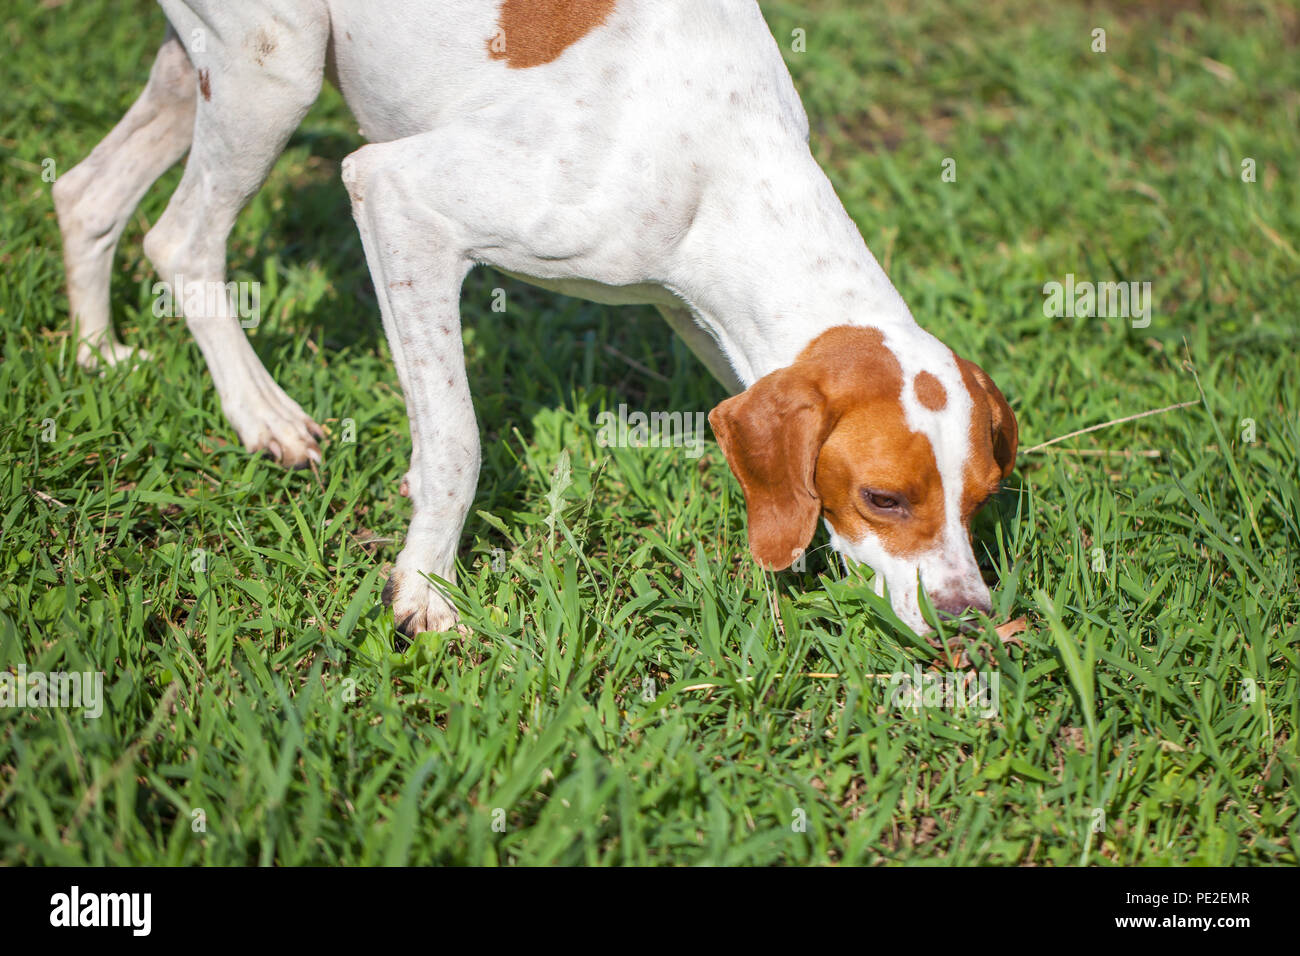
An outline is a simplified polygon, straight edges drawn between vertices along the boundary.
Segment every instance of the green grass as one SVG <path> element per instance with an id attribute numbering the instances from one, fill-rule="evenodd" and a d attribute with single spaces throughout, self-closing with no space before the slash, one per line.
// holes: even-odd
<path id="1" fill-rule="evenodd" d="M 1106 420 L 1201 397 L 1203 404 L 1082 436 L 1022 458 L 1008 488 L 977 522 L 978 549 L 997 578 L 995 622 L 1026 616 L 1022 647 L 978 635 L 1001 682 L 999 715 L 890 707 L 884 674 L 942 665 L 930 645 L 895 628 L 864 572 L 848 575 L 819 550 L 804 573 L 759 574 L 746 554 L 743 499 L 719 452 L 597 447 L 595 415 L 606 407 L 708 411 L 723 395 L 651 310 L 614 310 L 545 294 L 479 269 L 464 290 L 465 344 L 483 439 L 482 482 L 463 540 L 461 608 L 472 635 L 426 635 L 400 650 L 378 595 L 410 514 L 397 489 L 410 450 L 405 415 L 337 165 L 359 142 L 339 96 L 328 89 L 235 229 L 231 278 L 261 280 L 265 319 L 252 342 L 285 389 L 333 433 L 321 472 L 287 473 L 238 447 L 183 322 L 153 317 L 141 235 L 160 215 L 180 170 L 151 190 L 118 250 L 112 310 L 124 338 L 152 349 L 151 366 L 95 378 L 72 362 L 58 235 L 42 160 L 68 170 L 110 129 L 141 88 L 164 20 L 144 2 L 25 5 L 5 13 L 0 126 L 0 396 L 0 669 L 104 671 L 106 713 L 0 708 L 0 860 L 7 864 L 598 863 L 1296 864 L 1300 500 L 1300 253 L 1300 14 L 1281 2 L 1159 5 L 1007 2 L 823 2 L 763 4 L 812 117 L 814 146 L 867 240 L 924 326 L 990 371 L 1016 409 L 1025 447 Z M 1146 330 L 1112 318 L 1044 318 L 1042 285 L 1065 277 L 1152 281 L 1156 312 Z M 1089 51 L 1094 26 L 1107 29 L 1107 53 Z M 789 52 L 793 29 L 807 30 L 807 53 Z M 1256 160 L 1256 182 L 1241 181 L 1242 158 Z M 957 182 L 941 181 L 943 159 L 956 159 Z M 490 309 L 496 287 L 507 290 L 508 311 Z M 567 454 L 571 483 L 552 481 Z"/>

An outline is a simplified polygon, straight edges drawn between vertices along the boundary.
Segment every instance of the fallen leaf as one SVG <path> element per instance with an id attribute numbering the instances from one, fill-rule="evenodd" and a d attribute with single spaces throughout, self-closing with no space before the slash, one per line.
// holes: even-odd
<path id="1" fill-rule="evenodd" d="M 1004 644 L 1008 643 L 1023 647 L 1023 642 L 1015 636 L 1028 630 L 1028 625 L 1025 617 L 1020 617 L 1006 622 L 995 628 L 995 632 Z"/>

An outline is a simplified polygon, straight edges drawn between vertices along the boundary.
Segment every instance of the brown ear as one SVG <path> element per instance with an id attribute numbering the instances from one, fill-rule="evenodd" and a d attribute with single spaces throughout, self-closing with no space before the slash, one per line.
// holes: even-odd
<path id="1" fill-rule="evenodd" d="M 791 367 L 768 374 L 744 392 L 720 403 L 709 415 L 709 421 L 732 470 L 741 484 L 747 507 L 749 545 L 753 556 L 761 565 L 774 571 L 788 568 L 812 539 L 822 504 L 814 482 L 815 464 L 831 426 L 825 397 L 799 368 Z"/>
<path id="2" fill-rule="evenodd" d="M 1018 425 L 1014 414 L 1002 393 L 983 369 L 969 360 L 959 359 L 964 371 L 970 374 L 987 395 L 992 418 L 992 431 L 994 458 L 1000 467 L 1004 478 L 1010 475 L 1014 467 L 1018 444 Z"/>

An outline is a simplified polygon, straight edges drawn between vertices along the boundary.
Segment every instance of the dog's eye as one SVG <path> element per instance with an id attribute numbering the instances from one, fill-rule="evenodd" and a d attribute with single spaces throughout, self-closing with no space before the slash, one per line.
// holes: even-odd
<path id="1" fill-rule="evenodd" d="M 873 508 L 883 511 L 894 511 L 900 509 L 902 505 L 901 500 L 896 496 L 885 493 L 875 492 L 863 489 L 863 495 L 866 500 Z"/>

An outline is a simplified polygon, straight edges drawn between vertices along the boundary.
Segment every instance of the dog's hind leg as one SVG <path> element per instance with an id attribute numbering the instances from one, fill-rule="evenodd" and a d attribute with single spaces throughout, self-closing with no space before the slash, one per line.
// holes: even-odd
<path id="1" fill-rule="evenodd" d="M 192 144 L 183 177 L 164 214 L 145 238 L 144 249 L 163 281 L 171 285 L 173 297 L 208 364 L 225 415 L 249 451 L 261 451 L 290 467 L 303 467 L 320 459 L 321 428 L 276 383 L 249 343 L 225 280 L 226 242 L 238 213 L 263 183 L 287 141 L 316 98 L 323 78 L 329 29 L 328 13 L 323 3 L 275 2 L 252 4 L 205 3 L 201 0 L 160 0 L 169 21 L 184 40 L 197 76 L 198 92 Z"/>
<path id="2" fill-rule="evenodd" d="M 130 216 L 149 187 L 184 154 L 191 141 L 195 110 L 196 73 L 174 32 L 170 30 L 156 57 L 145 90 L 106 138 L 82 162 L 55 181 L 52 194 L 62 236 L 70 311 L 78 347 L 77 359 L 82 366 L 91 367 L 101 358 L 110 365 L 128 356 L 134 351 L 117 340 L 110 321 L 110 279 L 114 248 Z"/>

